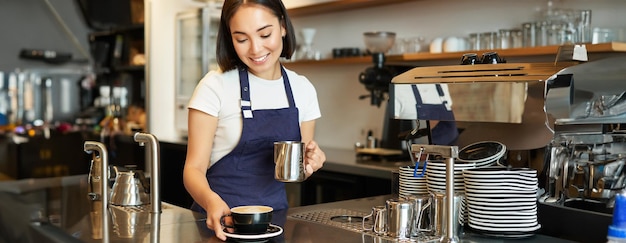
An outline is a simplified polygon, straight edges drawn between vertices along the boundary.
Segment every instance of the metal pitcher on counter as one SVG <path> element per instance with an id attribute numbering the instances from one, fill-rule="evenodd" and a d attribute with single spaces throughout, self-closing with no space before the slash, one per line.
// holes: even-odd
<path id="1" fill-rule="evenodd" d="M 111 199 L 110 203 L 113 205 L 122 206 L 138 206 L 148 204 L 149 193 L 148 186 L 149 183 L 141 170 L 137 170 L 135 166 L 127 166 L 123 167 L 113 166 L 112 167 L 116 174 L 115 181 L 112 188 Z"/>

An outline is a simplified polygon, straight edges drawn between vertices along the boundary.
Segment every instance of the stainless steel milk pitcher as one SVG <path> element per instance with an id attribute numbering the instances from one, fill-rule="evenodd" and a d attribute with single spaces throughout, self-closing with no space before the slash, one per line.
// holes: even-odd
<path id="1" fill-rule="evenodd" d="M 274 142 L 274 150 L 275 172 L 275 179 L 282 182 L 301 182 L 305 180 L 305 174 L 306 170 L 304 164 L 305 144 L 298 141 L 280 141 L 278 142 Z"/>
<path id="2" fill-rule="evenodd" d="M 374 206 L 371 213 L 370 214 L 363 217 L 362 225 L 362 229 L 365 230 L 370 230 L 377 234 L 381 235 L 386 233 L 387 229 L 387 219 L 386 206 Z M 371 218 L 372 222 L 372 227 L 365 227 L 365 222 L 369 219 L 367 218 Z"/>

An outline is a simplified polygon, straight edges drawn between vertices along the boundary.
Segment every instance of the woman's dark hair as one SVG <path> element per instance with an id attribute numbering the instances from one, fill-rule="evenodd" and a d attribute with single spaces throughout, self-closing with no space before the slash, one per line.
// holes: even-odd
<path id="1" fill-rule="evenodd" d="M 279 19 L 280 23 L 284 25 L 286 31 L 286 35 L 283 39 L 283 49 L 280 56 L 290 59 L 296 47 L 296 38 L 294 33 L 294 29 L 285 7 L 281 0 L 226 0 L 223 5 L 221 15 L 220 23 L 217 38 L 217 45 L 216 52 L 218 64 L 222 71 L 227 71 L 239 67 L 246 66 L 239 58 L 234 48 L 229 23 L 231 19 L 240 6 L 247 4 L 257 4 L 268 8 Z"/>

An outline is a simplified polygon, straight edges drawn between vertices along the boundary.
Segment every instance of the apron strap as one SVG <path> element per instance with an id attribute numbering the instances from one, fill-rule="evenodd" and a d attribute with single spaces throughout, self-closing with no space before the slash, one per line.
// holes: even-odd
<path id="1" fill-rule="evenodd" d="M 240 87 L 241 97 L 240 106 L 242 110 L 242 114 L 244 119 L 248 119 L 253 118 L 253 115 L 251 107 L 251 103 L 248 73 L 246 68 L 239 68 L 239 73 L 241 84 L 240 82 Z M 295 107 L 295 102 L 289 80 L 286 72 L 283 66 L 281 64 L 281 72 L 287 97 L 289 103 L 289 107 Z"/>
<path id="2" fill-rule="evenodd" d="M 289 107 L 295 107 L 295 103 L 292 91 L 288 77 L 286 72 L 283 66 L 281 64 L 281 71 L 285 88 L 286 93 L 288 101 L 289 101 Z"/>
<path id="3" fill-rule="evenodd" d="M 436 84 L 436 88 L 443 105 L 445 106 L 447 110 L 451 110 L 451 106 L 450 108 L 448 101 L 445 98 L 445 94 L 440 84 Z"/>
<path id="4" fill-rule="evenodd" d="M 240 84 L 241 99 L 240 104 L 242 111 L 243 118 L 246 119 L 253 118 L 253 115 L 251 107 L 249 81 L 247 70 L 246 68 L 239 68 L 239 75 L 241 83 Z"/>
<path id="5" fill-rule="evenodd" d="M 415 99 L 416 99 L 416 104 L 418 105 L 422 105 L 423 103 L 422 104 L 422 99 L 419 91 L 417 87 L 418 86 L 414 84 L 412 85 L 411 85 Z"/>

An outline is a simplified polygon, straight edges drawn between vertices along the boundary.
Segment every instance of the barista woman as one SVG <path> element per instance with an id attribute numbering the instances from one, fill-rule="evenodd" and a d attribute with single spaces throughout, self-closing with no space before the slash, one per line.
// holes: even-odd
<path id="1" fill-rule="evenodd" d="M 224 240 L 223 228 L 220 224 L 220 216 L 230 213 L 230 208 L 242 205 L 268 205 L 278 211 L 288 208 L 284 183 L 274 180 L 273 142 L 290 140 L 303 141 L 306 145 L 305 161 L 307 177 L 322 167 L 326 158 L 324 153 L 313 139 L 315 120 L 321 116 L 315 89 L 308 79 L 283 67 L 279 61 L 279 57 L 290 58 L 296 48 L 294 29 L 281 0 L 226 0 L 223 6 L 217 40 L 217 60 L 221 71 L 211 71 L 199 82 L 189 102 L 188 129 L 188 148 L 184 172 L 184 185 L 194 200 L 193 210 L 207 213 L 207 227 L 215 231 L 217 237 Z"/>

